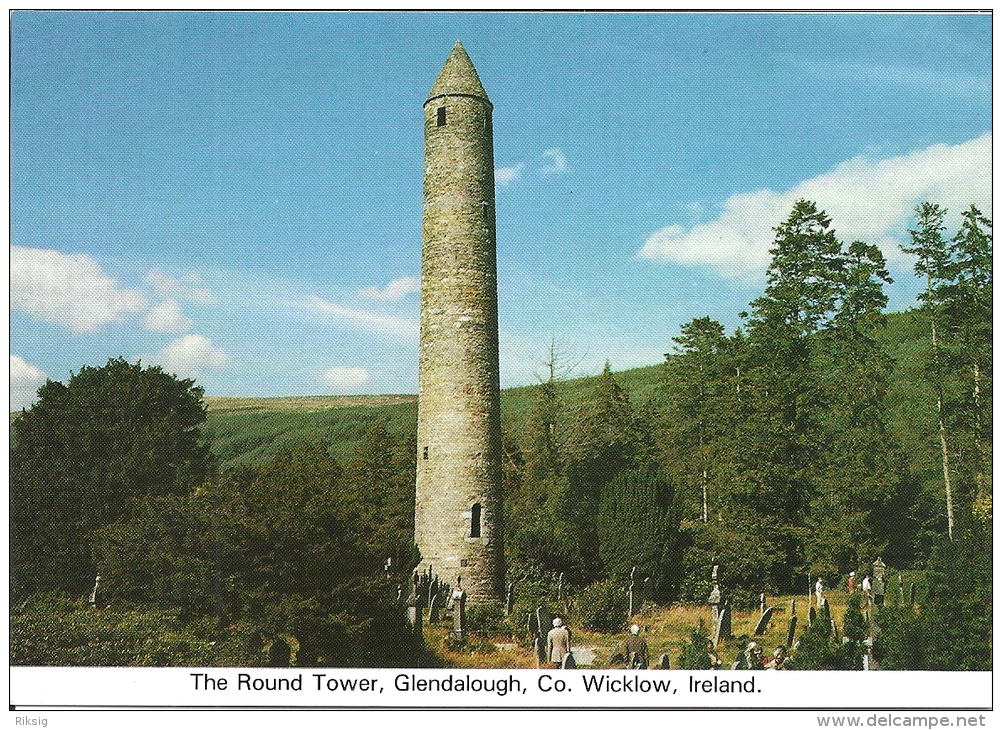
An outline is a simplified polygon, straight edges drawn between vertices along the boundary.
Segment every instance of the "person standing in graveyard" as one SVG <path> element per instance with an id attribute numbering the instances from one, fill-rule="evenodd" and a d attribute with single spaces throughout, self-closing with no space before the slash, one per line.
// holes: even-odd
<path id="1" fill-rule="evenodd" d="M 855 589 L 856 582 L 855 575 L 855 571 L 851 571 L 849 575 L 847 586 L 847 591 L 850 595 L 854 593 Z"/>
<path id="2" fill-rule="evenodd" d="M 710 669 L 716 670 L 721 668 L 723 662 L 716 651 L 712 641 L 707 640 L 706 645 L 706 651 L 710 665 Z"/>
<path id="3" fill-rule="evenodd" d="M 649 649 L 646 640 L 639 636 L 640 628 L 637 624 L 633 624 L 630 628 L 630 635 L 627 639 L 625 645 L 628 662 L 629 669 L 647 669 L 649 665 Z"/>
<path id="4" fill-rule="evenodd" d="M 885 594 L 885 585 L 882 576 L 875 573 L 872 583 L 873 603 L 876 606 L 883 606 Z"/>
<path id="5" fill-rule="evenodd" d="M 750 641 L 746 648 L 743 659 L 741 669 L 756 670 L 760 670 L 764 669 L 763 655 L 763 651 L 760 645 L 754 641 Z"/>
<path id="6" fill-rule="evenodd" d="M 872 585 L 871 579 L 869 574 L 867 574 L 863 577 L 861 588 L 867 608 L 871 605 L 873 600 Z"/>
<path id="7" fill-rule="evenodd" d="M 768 670 L 785 670 L 786 668 L 785 663 L 787 659 L 785 646 L 778 646 L 774 651 L 771 659 L 766 663 L 764 668 Z"/>
<path id="8" fill-rule="evenodd" d="M 561 666 L 565 656 L 570 653 L 571 649 L 570 642 L 570 632 L 568 628 L 564 626 L 562 619 L 559 617 L 553 618 L 553 628 L 548 632 L 547 639 L 547 656 L 550 662 L 554 664 L 558 669 Z"/>
<path id="9" fill-rule="evenodd" d="M 819 576 L 815 585 L 815 592 L 817 608 L 820 609 L 825 602 L 823 578 Z"/>

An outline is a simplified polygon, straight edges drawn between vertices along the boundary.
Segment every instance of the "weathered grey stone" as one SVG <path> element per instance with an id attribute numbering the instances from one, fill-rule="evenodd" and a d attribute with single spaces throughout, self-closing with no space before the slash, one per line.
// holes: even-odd
<path id="1" fill-rule="evenodd" d="M 657 666 L 659 669 L 666 670 L 670 669 L 670 659 L 668 653 L 664 653 L 660 655 Z"/>
<path id="2" fill-rule="evenodd" d="M 754 630 L 754 635 L 759 636 L 764 635 L 767 629 L 775 607 L 767 607 L 762 614 Z"/>
<path id="3" fill-rule="evenodd" d="M 789 622 L 785 646 L 792 647 L 794 642 L 796 626 L 797 626 L 797 615 L 790 615 Z"/>
<path id="4" fill-rule="evenodd" d="M 419 380 L 415 536 L 424 564 L 434 563 L 446 571 L 463 571 L 471 602 L 502 601 L 504 590 L 501 495 L 501 438 L 499 384 L 496 243 L 492 105 L 466 52 L 458 42 L 444 65 L 424 105 L 425 159 L 419 359 Z"/>
<path id="5" fill-rule="evenodd" d="M 573 652 L 569 652 L 562 658 L 560 669 L 577 669 L 577 665 L 574 657 Z"/>
<path id="6" fill-rule="evenodd" d="M 461 584 L 461 579 L 457 577 L 457 586 L 452 595 L 453 611 L 453 630 L 454 636 L 458 639 L 464 639 L 466 626 L 465 615 L 465 608 L 467 600 L 467 594 Z"/>

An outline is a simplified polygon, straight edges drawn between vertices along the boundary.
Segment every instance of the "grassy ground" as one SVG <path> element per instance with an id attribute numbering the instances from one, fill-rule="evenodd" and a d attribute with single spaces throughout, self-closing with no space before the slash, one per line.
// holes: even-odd
<path id="1" fill-rule="evenodd" d="M 514 637 L 497 634 L 490 636 L 471 636 L 467 647 L 461 652 L 448 647 L 453 624 L 446 618 L 437 624 L 424 626 L 425 641 L 430 650 L 439 657 L 444 665 L 465 668 L 535 668 L 535 660 L 531 646 L 520 644 Z M 648 642 L 652 666 L 663 653 L 668 654 L 671 668 L 678 668 L 678 659 L 693 630 L 702 620 L 709 634 L 712 624 L 710 607 L 682 605 L 667 607 L 646 604 L 630 621 L 642 627 L 642 635 Z M 732 621 L 733 638 L 721 641 L 716 648 L 727 669 L 744 647 L 749 638 L 759 642 L 768 655 L 778 646 L 785 645 L 789 623 L 791 599 L 795 601 L 798 620 L 796 635 L 798 639 L 807 623 L 809 610 L 806 595 L 767 597 L 767 605 L 775 607 L 764 635 L 752 636 L 761 614 L 759 610 L 735 612 Z M 572 617 L 572 645 L 593 650 L 596 658 L 591 665 L 583 668 L 601 669 L 611 667 L 610 659 L 627 637 L 626 631 L 610 634 L 590 632 L 574 626 Z M 828 595 L 829 609 L 841 635 L 847 596 L 844 592 L 834 591 Z"/>

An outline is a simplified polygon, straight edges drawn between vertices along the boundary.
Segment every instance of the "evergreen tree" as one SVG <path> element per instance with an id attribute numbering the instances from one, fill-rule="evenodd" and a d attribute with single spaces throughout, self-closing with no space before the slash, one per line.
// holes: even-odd
<path id="1" fill-rule="evenodd" d="M 668 358 L 664 408 L 657 431 L 664 460 L 686 495 L 685 505 L 695 505 L 695 509 L 687 508 L 687 515 L 692 514 L 704 523 L 708 521 L 712 503 L 719 513 L 721 493 L 726 480 L 734 418 L 739 416 L 738 392 L 734 383 L 736 364 L 722 325 L 707 316 L 682 325 L 680 337 L 673 338 L 677 352 Z"/>
<path id="2" fill-rule="evenodd" d="M 972 493 L 965 502 L 974 506 L 983 519 L 991 511 L 992 367 L 992 223 L 976 206 L 972 205 L 962 214 L 962 225 L 950 243 L 949 279 L 942 291 L 944 313 L 949 335 L 948 359 L 954 376 L 958 383 L 951 409 L 951 419 L 962 445 L 958 465 Z"/>
<path id="3" fill-rule="evenodd" d="M 608 361 L 597 381 L 584 412 L 576 424 L 569 450 L 567 471 L 568 487 L 568 499 L 565 505 L 567 522 L 578 548 L 575 552 L 580 558 L 586 577 L 593 579 L 599 575 L 597 517 L 602 489 L 619 474 L 632 466 L 640 450 L 641 442 L 628 394 L 616 381 Z"/>
<path id="4" fill-rule="evenodd" d="M 597 521 L 599 553 L 604 576 L 621 580 L 628 579 L 634 567 L 646 579 L 653 597 L 662 600 L 667 599 L 678 584 L 680 568 L 678 543 L 678 519 L 673 508 L 674 490 L 655 465 L 644 468 L 632 469 L 622 472 L 602 487 Z"/>
<path id="5" fill-rule="evenodd" d="M 50 380 L 38 390 L 38 402 L 12 420 L 10 491 L 12 597 L 34 591 L 58 588 L 74 593 L 86 592 L 94 585 L 95 567 L 91 553 L 94 531 L 134 511 L 143 498 L 185 494 L 213 473 L 215 463 L 200 428 L 206 417 L 202 389 L 189 379 L 179 379 L 155 367 L 147 368 L 117 358 L 98 368 L 85 366 L 65 384 Z"/>
<path id="6" fill-rule="evenodd" d="M 924 201 L 916 209 L 916 228 L 910 230 L 911 244 L 902 246 L 903 250 L 916 256 L 917 260 L 914 267 L 916 274 L 926 279 L 926 290 L 919 295 L 922 306 L 922 312 L 928 321 L 930 334 L 930 353 L 928 369 L 928 377 L 934 388 L 936 401 L 937 431 L 940 448 L 945 498 L 948 536 L 952 539 L 955 523 L 949 440 L 946 425 L 946 406 L 945 399 L 946 381 L 945 360 L 941 343 L 943 308 L 942 298 L 944 281 L 949 275 L 949 253 L 943 234 L 945 227 L 943 223 L 947 210 L 938 205 Z"/>
<path id="7" fill-rule="evenodd" d="M 836 295 L 833 314 L 827 327 L 815 335 L 815 356 L 824 390 L 826 407 L 822 419 L 825 445 L 817 466 L 816 491 L 810 508 L 808 556 L 814 572 L 846 573 L 873 555 L 886 554 L 890 535 L 902 532 L 899 525 L 888 524 L 887 519 L 901 520 L 891 508 L 900 489 L 898 450 L 886 429 L 884 403 L 892 362 L 879 344 L 879 334 L 885 323 L 883 309 L 887 301 L 882 284 L 891 282 L 883 256 L 878 248 L 855 240 L 841 256 L 841 268 L 834 280 Z"/>
<path id="8" fill-rule="evenodd" d="M 785 575 L 775 576 L 780 587 L 788 587 L 804 561 L 802 528 L 816 485 L 815 468 L 824 443 L 822 416 L 827 405 L 817 354 L 817 333 L 831 324 L 839 294 L 844 262 L 842 247 L 831 227 L 830 218 L 811 201 L 798 200 L 787 220 L 777 227 L 764 295 L 752 302 L 752 312 L 747 316 L 750 364 L 747 417 L 739 426 L 739 452 L 735 499 L 736 506 L 777 524 L 777 529 L 767 539 L 784 552 Z"/>
<path id="9" fill-rule="evenodd" d="M 594 571 L 594 559 L 585 557 L 573 527 L 572 516 L 574 512 L 566 470 L 566 419 L 558 391 L 558 380 L 563 370 L 555 344 L 551 344 L 547 380 L 534 387 L 526 431 L 523 469 L 515 492 L 507 498 L 505 507 L 510 534 L 506 542 L 511 566 L 556 575 L 564 572 L 570 580 L 581 582 Z"/>

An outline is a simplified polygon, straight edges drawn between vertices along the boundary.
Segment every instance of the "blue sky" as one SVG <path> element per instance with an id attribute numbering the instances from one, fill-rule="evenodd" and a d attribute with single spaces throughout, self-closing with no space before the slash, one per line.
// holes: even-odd
<path id="1" fill-rule="evenodd" d="M 416 392 L 423 150 L 422 105 L 455 40 L 462 40 L 494 105 L 502 385 L 533 383 L 553 338 L 585 374 L 660 362 L 683 322 L 708 314 L 734 330 L 741 312 L 763 289 L 772 231 L 800 196 L 815 200 L 830 213 L 839 237 L 879 243 L 892 266 L 891 310 L 910 307 L 920 284 L 899 249 L 918 201 L 939 201 L 955 216 L 971 202 L 991 211 L 991 17 L 986 15 L 898 14 L 851 15 L 779 14 L 85 13 L 17 12 L 11 21 L 11 406 L 27 405 L 39 384 L 120 355 L 196 378 L 209 395 L 283 395 Z"/>

